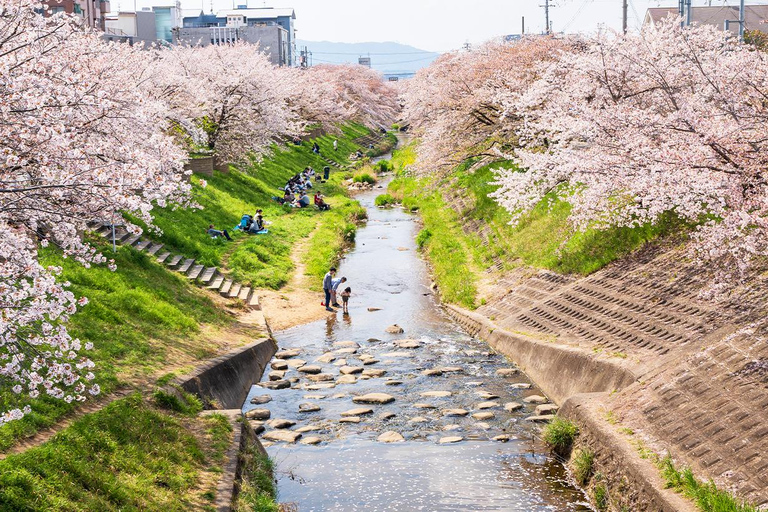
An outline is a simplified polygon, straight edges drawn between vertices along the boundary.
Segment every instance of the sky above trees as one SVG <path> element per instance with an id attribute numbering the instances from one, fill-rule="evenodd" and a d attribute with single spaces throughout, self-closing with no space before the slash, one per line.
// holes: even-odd
<path id="1" fill-rule="evenodd" d="M 521 33 L 521 18 L 525 16 L 526 32 L 539 33 L 545 28 L 543 0 L 390 0 L 386 2 L 351 0 L 249 0 L 248 7 L 292 7 L 296 9 L 298 37 L 304 40 L 348 42 L 395 41 L 431 51 L 447 51 L 461 47 L 465 42 L 480 43 L 494 36 Z M 616 29 L 621 29 L 621 0 L 550 0 L 553 6 L 550 14 L 554 30 L 570 32 L 594 32 L 601 26 Z M 677 6 L 676 0 L 630 0 L 629 27 L 639 27 L 647 8 L 661 6 Z M 210 10 L 212 1 L 214 10 L 230 8 L 234 5 L 245 4 L 246 0 L 181 0 L 184 8 L 203 8 L 206 12 Z M 132 8 L 132 0 L 120 0 L 122 9 Z M 709 0 L 694 0 L 694 5 L 706 5 Z M 149 4 L 149 0 L 138 0 L 138 8 Z M 711 5 L 722 5 L 724 0 L 711 0 Z M 737 0 L 727 0 L 732 5 L 738 5 Z"/>

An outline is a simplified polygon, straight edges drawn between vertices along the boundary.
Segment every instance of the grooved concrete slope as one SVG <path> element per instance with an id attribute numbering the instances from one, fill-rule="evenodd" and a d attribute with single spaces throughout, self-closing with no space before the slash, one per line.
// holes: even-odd
<path id="1" fill-rule="evenodd" d="M 518 270 L 498 280 L 487 304 L 476 311 L 507 331 L 545 341 L 555 341 L 591 350 L 596 359 L 606 358 L 631 369 L 639 381 L 608 398 L 608 408 L 623 424 L 633 429 L 651 447 L 662 454 L 669 451 L 677 462 L 690 466 L 701 478 L 708 478 L 758 504 L 768 504 L 768 322 L 764 300 L 768 277 L 756 275 L 749 285 L 734 291 L 726 302 L 707 301 L 698 296 L 708 277 L 702 269 L 687 262 L 680 252 L 657 249 L 645 249 L 585 278 L 558 275 L 547 271 Z"/>

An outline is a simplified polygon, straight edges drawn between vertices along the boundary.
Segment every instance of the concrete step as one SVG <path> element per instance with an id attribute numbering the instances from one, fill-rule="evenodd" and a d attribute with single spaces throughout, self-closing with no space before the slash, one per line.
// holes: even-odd
<path id="1" fill-rule="evenodd" d="M 190 269 L 187 273 L 187 277 L 190 279 L 195 280 L 201 275 L 204 270 L 205 266 L 197 264 L 199 265 L 192 265 Z"/>
<path id="2" fill-rule="evenodd" d="M 224 281 L 219 289 L 219 292 L 221 295 L 226 297 L 229 293 L 232 287 L 233 281 L 229 279 L 224 280 Z"/>
<path id="3" fill-rule="evenodd" d="M 249 287 L 243 286 L 238 294 L 238 299 L 239 299 L 243 301 L 247 301 L 249 296 L 251 292 L 251 288 Z"/>
<path id="4" fill-rule="evenodd" d="M 210 283 L 207 287 L 208 289 L 213 290 L 219 290 L 222 286 L 225 280 L 224 276 L 220 275 L 217 275 Z"/>
<path id="5" fill-rule="evenodd" d="M 158 253 L 158 252 L 164 245 L 160 243 L 153 243 L 147 248 L 146 252 L 150 255 L 154 255 Z"/>
<path id="6" fill-rule="evenodd" d="M 217 267 L 210 267 L 205 269 L 198 278 L 199 282 L 204 285 L 208 285 L 214 280 L 217 275 Z"/>
<path id="7" fill-rule="evenodd" d="M 96 233 L 106 237 L 111 235 L 111 226 L 105 225 L 101 225 L 101 224 L 96 228 L 94 229 Z"/>
<path id="8" fill-rule="evenodd" d="M 159 263 L 163 263 L 167 260 L 171 253 L 167 251 L 165 251 L 157 255 L 157 260 Z"/>
<path id="9" fill-rule="evenodd" d="M 89 229 L 93 230 L 97 230 L 103 226 L 104 226 L 104 223 L 100 221 L 91 221 L 86 224 L 86 225 Z"/>
<path id="10" fill-rule="evenodd" d="M 237 298 L 242 286 L 240 283 L 233 283 L 232 286 L 227 295 L 228 298 Z"/>
<path id="11" fill-rule="evenodd" d="M 151 240 L 144 239 L 139 241 L 139 242 L 135 244 L 135 248 L 140 251 L 144 251 L 145 250 L 152 245 L 152 244 Z"/>
<path id="12" fill-rule="evenodd" d="M 134 245 L 141 240 L 141 236 L 139 235 L 130 235 L 122 240 L 122 244 L 128 246 L 132 246 Z"/>
<path id="13" fill-rule="evenodd" d="M 249 307 L 253 309 L 259 310 L 261 309 L 260 305 L 259 298 L 255 291 L 253 292 L 252 292 L 250 297 L 248 301 L 247 302 Z"/>
<path id="14" fill-rule="evenodd" d="M 183 255 L 174 255 L 165 261 L 166 265 L 170 267 L 170 268 L 174 268 L 178 266 L 183 259 Z"/>
<path id="15" fill-rule="evenodd" d="M 181 273 L 186 274 L 194 264 L 195 260 L 194 258 L 188 258 L 183 261 L 176 270 Z"/>

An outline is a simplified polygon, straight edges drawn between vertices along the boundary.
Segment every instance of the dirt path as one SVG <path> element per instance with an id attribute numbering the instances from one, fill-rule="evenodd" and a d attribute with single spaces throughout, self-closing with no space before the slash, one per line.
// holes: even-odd
<path id="1" fill-rule="evenodd" d="M 295 269 L 289 282 L 280 290 L 260 290 L 259 294 L 261 307 L 271 329 L 277 331 L 308 323 L 325 318 L 327 313 L 320 303 L 322 299 L 321 294 L 310 290 L 311 278 L 305 274 L 306 266 L 303 261 L 303 257 L 308 249 L 308 244 L 315 230 L 294 247 L 291 257 Z"/>

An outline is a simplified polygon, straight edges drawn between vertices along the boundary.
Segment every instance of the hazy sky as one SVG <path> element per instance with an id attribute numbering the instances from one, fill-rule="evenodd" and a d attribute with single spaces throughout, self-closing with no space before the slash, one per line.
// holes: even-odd
<path id="1" fill-rule="evenodd" d="M 521 33 L 521 17 L 525 17 L 526 32 L 541 32 L 544 28 L 544 0 L 271 0 L 248 0 L 249 7 L 294 7 L 297 16 L 296 25 L 298 38 L 315 41 L 322 40 L 344 42 L 394 41 L 433 51 L 446 51 L 460 47 L 465 42 L 481 42 L 497 35 Z M 578 32 L 594 32 L 600 25 L 617 29 L 621 26 L 621 0 L 551 0 L 552 7 L 550 17 L 555 31 Z M 648 7 L 663 6 L 677 6 L 677 0 L 629 0 L 629 27 L 639 26 Z M 183 9 L 203 7 L 208 13 L 212 0 L 181 0 Z M 214 9 L 232 8 L 232 4 L 246 4 L 245 0 L 213 0 Z M 122 9 L 132 9 L 133 0 L 112 0 L 113 10 L 120 2 Z M 738 5 L 738 0 L 711 0 L 711 5 Z M 708 0 L 694 0 L 694 5 L 706 4 Z M 140 8 L 151 0 L 137 0 Z"/>

